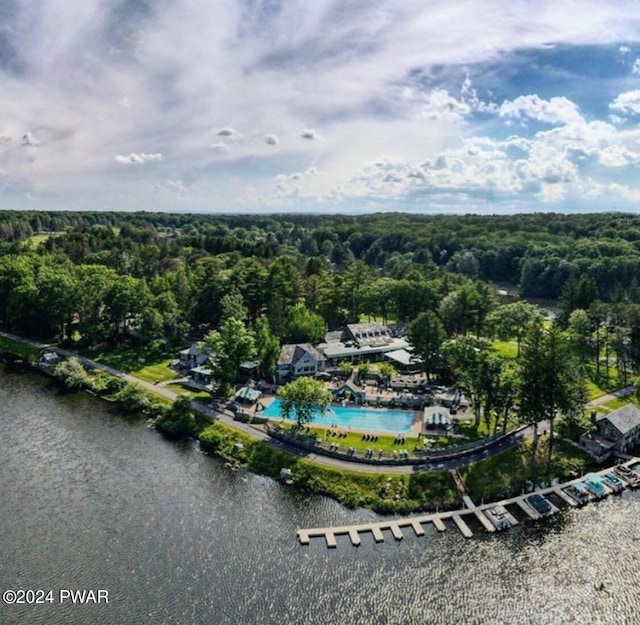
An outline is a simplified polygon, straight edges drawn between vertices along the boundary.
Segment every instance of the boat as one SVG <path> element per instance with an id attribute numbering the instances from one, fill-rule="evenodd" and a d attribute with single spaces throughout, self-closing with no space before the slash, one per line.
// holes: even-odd
<path id="1" fill-rule="evenodd" d="M 612 472 L 607 472 L 602 477 L 604 484 L 615 493 L 620 493 L 624 488 L 624 484 L 620 478 Z"/>
<path id="2" fill-rule="evenodd" d="M 508 519 L 506 509 L 500 505 L 496 505 L 484 510 L 485 514 L 498 531 L 502 531 L 511 527 L 511 524 Z"/>
<path id="3" fill-rule="evenodd" d="M 602 499 L 607 496 L 608 496 L 608 492 L 603 483 L 602 478 L 598 475 L 594 473 L 587 473 L 584 478 L 584 483 L 587 489 L 598 499 Z"/>
<path id="4" fill-rule="evenodd" d="M 564 488 L 563 491 L 578 503 L 578 505 L 584 505 L 590 501 L 589 493 L 585 485 L 581 482 L 577 482 Z"/>
<path id="5" fill-rule="evenodd" d="M 544 517 L 549 516 L 553 513 L 553 509 L 548 501 L 538 493 L 533 493 L 525 498 L 525 500 L 540 516 Z"/>
<path id="6" fill-rule="evenodd" d="M 640 484 L 640 475 L 625 465 L 619 465 L 614 468 L 614 472 L 625 481 L 628 483 L 631 488 L 637 488 Z"/>

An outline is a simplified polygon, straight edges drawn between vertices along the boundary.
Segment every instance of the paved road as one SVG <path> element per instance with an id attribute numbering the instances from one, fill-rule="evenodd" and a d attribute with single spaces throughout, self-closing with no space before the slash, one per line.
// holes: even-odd
<path id="1" fill-rule="evenodd" d="M 351 460 L 344 460 L 311 452 L 271 437 L 262 426 L 242 423 L 225 414 L 197 402 L 193 402 L 194 408 L 212 418 L 216 418 L 227 425 L 280 449 L 326 466 L 366 473 L 405 474 L 433 471 L 443 471 L 460 467 L 496 455 L 523 440 L 533 436 L 533 426 L 526 427 L 511 435 L 480 451 L 467 454 L 451 459 L 436 459 L 416 465 L 408 465 L 366 464 Z M 52 345 L 48 345 L 12 334 L 0 331 L 0 336 L 37 347 L 42 349 L 49 348 L 64 356 L 77 358 L 85 365 L 104 371 L 174 401 L 180 395 L 160 385 L 156 385 L 70 351 Z M 549 431 L 549 422 L 539 422 L 538 427 L 539 432 Z M 622 389 L 614 394 L 628 394 L 627 389 Z M 613 396 L 603 396 L 608 398 L 601 402 L 607 401 Z"/>
<path id="2" fill-rule="evenodd" d="M 586 408 L 595 407 L 601 405 L 615 399 L 627 396 L 634 392 L 637 389 L 633 386 L 629 386 L 610 393 L 602 395 L 588 402 L 585 406 Z"/>

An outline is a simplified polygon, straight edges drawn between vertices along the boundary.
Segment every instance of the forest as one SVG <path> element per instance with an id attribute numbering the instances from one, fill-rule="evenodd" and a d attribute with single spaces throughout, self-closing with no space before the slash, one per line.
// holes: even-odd
<path id="1" fill-rule="evenodd" d="M 394 213 L 357 216 L 335 215 L 197 215 L 153 213 L 30 213 L 0 212 L 0 327 L 38 339 L 54 340 L 80 351 L 129 344 L 158 344 L 168 353 L 195 340 L 205 340 L 218 356 L 213 370 L 226 391 L 242 361 L 252 357 L 261 363 L 262 375 L 272 379 L 282 343 L 321 343 L 326 331 L 369 320 L 406 325 L 408 337 L 427 374 L 463 390 L 472 402 L 477 427 L 486 420 L 485 432 L 494 431 L 517 409 L 518 419 L 531 423 L 564 415 L 566 426 L 585 426 L 583 407 L 588 395 L 630 383 L 640 372 L 640 217 L 623 214 L 535 214 L 504 216 L 431 216 Z"/>

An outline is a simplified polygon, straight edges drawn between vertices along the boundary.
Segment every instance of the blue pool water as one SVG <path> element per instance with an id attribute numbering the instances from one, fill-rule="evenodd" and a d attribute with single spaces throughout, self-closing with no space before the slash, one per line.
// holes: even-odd
<path id="1" fill-rule="evenodd" d="M 411 432 L 414 418 L 414 413 L 410 411 L 404 411 L 335 406 L 331 405 L 325 413 L 316 415 L 313 420 L 314 424 L 329 426 L 335 423 L 338 427 L 345 428 L 350 427 L 357 430 L 369 430 L 394 434 Z M 282 418 L 280 410 L 280 399 L 276 398 L 261 414 L 271 418 Z"/>

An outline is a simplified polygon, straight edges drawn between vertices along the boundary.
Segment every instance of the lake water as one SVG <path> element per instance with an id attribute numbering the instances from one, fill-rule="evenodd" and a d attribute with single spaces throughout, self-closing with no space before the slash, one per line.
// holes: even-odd
<path id="1" fill-rule="evenodd" d="M 467 541 L 453 528 L 441 535 L 432 530 L 419 539 L 409 533 L 398 543 L 389 534 L 381 545 L 366 535 L 360 548 L 353 548 L 346 537 L 339 537 L 337 550 L 328 550 L 321 539 L 304 548 L 296 542 L 295 528 L 358 522 L 378 518 L 366 510 L 349 511 L 327 498 L 303 494 L 265 478 L 225 468 L 221 462 L 201 454 L 195 444 L 168 444 L 142 420 L 129 420 L 110 413 L 110 407 L 87 395 L 63 393 L 40 375 L 0 373 L 0 589 L 108 589 L 109 605 L 0 605 L 1 625 L 116 624 L 368 624 L 532 624 L 632 625 L 640 621 L 640 501 L 632 492 L 558 515 L 547 523 L 527 524 L 498 536 L 482 535 Z"/>
<path id="2" fill-rule="evenodd" d="M 405 411 L 332 405 L 322 414 L 316 414 L 313 420 L 314 424 L 329 426 L 335 425 L 341 428 L 351 428 L 355 430 L 371 431 L 392 434 L 411 432 L 415 415 L 413 411 Z M 281 409 L 281 402 L 280 398 L 275 398 L 262 414 L 271 418 L 282 418 Z"/>

